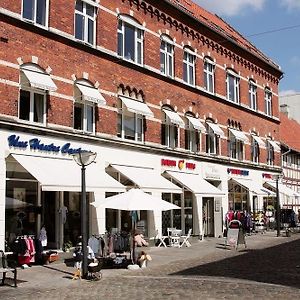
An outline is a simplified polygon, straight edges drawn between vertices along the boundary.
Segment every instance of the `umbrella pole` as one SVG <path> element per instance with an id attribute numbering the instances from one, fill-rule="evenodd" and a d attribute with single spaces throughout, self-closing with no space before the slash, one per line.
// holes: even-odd
<path id="1" fill-rule="evenodd" d="M 136 264 L 135 253 L 135 220 L 132 220 L 132 244 L 133 242 L 132 247 L 132 260 L 133 264 Z"/>

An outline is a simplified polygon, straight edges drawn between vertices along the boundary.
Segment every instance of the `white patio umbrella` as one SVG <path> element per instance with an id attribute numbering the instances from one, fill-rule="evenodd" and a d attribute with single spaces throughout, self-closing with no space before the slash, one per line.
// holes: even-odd
<path id="1" fill-rule="evenodd" d="M 180 207 L 166 201 L 162 199 L 151 195 L 144 192 L 140 189 L 132 189 L 128 191 L 114 196 L 109 197 L 102 201 L 98 201 L 91 203 L 93 206 L 98 207 L 108 208 L 121 210 L 132 211 L 143 210 L 164 211 L 174 209 L 180 209 Z M 135 243 L 133 238 L 132 257 L 133 263 L 137 262 L 136 261 L 135 256 Z M 132 230 L 134 233 L 135 227 L 135 221 L 133 218 Z"/>
<path id="2" fill-rule="evenodd" d="M 124 210 L 128 211 L 143 210 L 164 211 L 174 209 L 180 209 L 180 207 L 164 200 L 158 197 L 153 196 L 144 192 L 140 189 L 130 189 L 132 190 L 113 196 L 109 197 L 102 201 L 98 201 L 91 203 L 93 206 L 113 209 Z"/>
<path id="3" fill-rule="evenodd" d="M 6 197 L 5 206 L 6 204 L 6 209 L 22 208 L 31 205 L 27 203 L 17 199 L 9 197 Z"/>

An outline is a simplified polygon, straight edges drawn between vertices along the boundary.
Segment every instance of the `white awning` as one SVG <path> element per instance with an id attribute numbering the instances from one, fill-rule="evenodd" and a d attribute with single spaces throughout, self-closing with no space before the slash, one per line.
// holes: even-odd
<path id="1" fill-rule="evenodd" d="M 39 72 L 22 68 L 21 69 L 21 70 L 25 76 L 27 80 L 28 80 L 31 87 L 49 91 L 53 91 L 57 90 L 57 87 L 49 75 L 46 73 Z"/>
<path id="2" fill-rule="evenodd" d="M 275 151 L 280 152 L 281 150 L 280 146 L 274 141 L 270 140 L 267 141 L 273 146 L 274 150 Z"/>
<path id="3" fill-rule="evenodd" d="M 251 192 L 257 194 L 257 195 L 268 196 L 275 196 L 275 194 L 271 191 L 263 187 L 263 185 L 253 180 L 248 179 L 232 178 L 231 180 L 242 186 L 247 189 Z"/>
<path id="4" fill-rule="evenodd" d="M 184 121 L 181 118 L 177 113 L 170 110 L 164 109 L 163 110 L 164 112 L 167 116 L 172 124 L 178 125 L 184 127 L 185 125 Z"/>
<path id="5" fill-rule="evenodd" d="M 279 182 L 278 184 L 279 192 L 280 193 L 285 195 L 289 197 L 296 197 L 300 196 L 300 194 L 295 191 L 292 189 L 288 187 L 282 183 Z M 267 185 L 271 186 L 276 192 L 276 182 L 272 181 L 267 181 L 266 184 Z"/>
<path id="6" fill-rule="evenodd" d="M 156 191 L 166 193 L 182 193 L 182 189 L 179 187 L 173 184 L 168 180 L 163 177 L 153 169 L 149 168 L 143 168 L 127 166 L 111 165 L 113 168 L 124 176 L 129 179 L 141 189 L 146 192 L 152 192 Z"/>
<path id="7" fill-rule="evenodd" d="M 93 87 L 77 83 L 76 82 L 76 87 L 79 89 L 82 94 L 84 100 L 93 102 L 99 104 L 104 105 L 106 104 L 106 100 L 105 99 L 97 89 Z"/>
<path id="8" fill-rule="evenodd" d="M 265 147 L 265 143 L 260 137 L 253 135 L 252 134 L 252 138 L 257 142 L 260 147 Z"/>
<path id="9" fill-rule="evenodd" d="M 186 118 L 190 121 L 194 128 L 194 129 L 204 132 L 206 131 L 205 127 L 200 121 L 198 118 L 195 118 L 187 115 Z"/>
<path id="10" fill-rule="evenodd" d="M 195 194 L 200 194 L 206 196 L 222 196 L 226 194 L 220 190 L 201 177 L 199 174 L 195 174 L 179 172 L 171 171 L 166 171 L 166 175 L 167 174 L 172 178 L 189 190 Z"/>
<path id="11" fill-rule="evenodd" d="M 241 141 L 245 143 L 248 142 L 249 142 L 249 141 L 246 135 L 241 131 L 236 130 L 231 128 L 229 128 L 229 131 L 233 134 L 236 139 Z"/>
<path id="12" fill-rule="evenodd" d="M 126 106 L 128 111 L 138 114 L 142 114 L 141 115 L 153 117 L 154 115 L 153 113 L 145 103 L 135 100 L 134 99 L 118 95 L 120 96 L 118 96 L 125 105 Z"/>
<path id="13" fill-rule="evenodd" d="M 20 164 L 34 177 L 40 182 L 43 191 L 72 191 L 81 192 L 81 169 L 73 159 L 64 159 L 44 157 L 32 156 L 27 155 L 11 154 L 12 157 Z M 97 162 L 86 167 L 86 190 L 89 192 L 101 191 L 122 192 L 126 190 L 124 186 L 110 176 L 98 166 Z"/>
<path id="14" fill-rule="evenodd" d="M 225 138 L 225 135 L 222 129 L 216 124 L 215 123 L 207 122 L 208 126 L 212 129 L 215 134 L 220 136 L 221 138 Z"/>

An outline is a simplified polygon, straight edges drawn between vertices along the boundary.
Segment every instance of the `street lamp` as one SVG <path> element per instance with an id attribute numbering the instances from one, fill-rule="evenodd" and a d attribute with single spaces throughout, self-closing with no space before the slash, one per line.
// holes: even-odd
<path id="1" fill-rule="evenodd" d="M 86 193 L 85 171 L 86 167 L 95 161 L 97 154 L 92 152 L 83 152 L 81 151 L 73 155 L 73 158 L 76 163 L 80 166 L 81 166 L 81 221 L 82 251 L 83 256 L 82 267 L 82 277 L 86 279 L 87 271 L 87 217 Z"/>
<path id="2" fill-rule="evenodd" d="M 277 233 L 277 237 L 281 236 L 280 235 L 280 205 L 279 188 L 279 180 L 282 176 L 282 174 L 277 174 L 272 176 L 276 183 L 276 221 Z"/>

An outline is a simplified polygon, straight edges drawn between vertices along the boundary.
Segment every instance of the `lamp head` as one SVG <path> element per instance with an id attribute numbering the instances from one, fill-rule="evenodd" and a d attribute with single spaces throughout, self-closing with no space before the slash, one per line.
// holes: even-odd
<path id="1" fill-rule="evenodd" d="M 76 163 L 80 166 L 87 166 L 94 162 L 96 158 L 97 154 L 96 152 L 81 151 L 73 155 L 73 158 Z"/>

